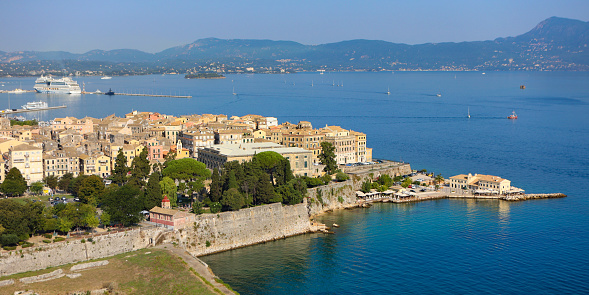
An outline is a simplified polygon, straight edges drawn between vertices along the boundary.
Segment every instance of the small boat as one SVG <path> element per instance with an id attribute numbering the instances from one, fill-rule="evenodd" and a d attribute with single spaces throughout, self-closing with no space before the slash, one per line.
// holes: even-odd
<path id="1" fill-rule="evenodd" d="M 109 76 L 108 76 L 104 76 L 100 78 L 103 80 L 108 80 L 113 78 Z"/>
<path id="2" fill-rule="evenodd" d="M 105 95 L 109 95 L 110 96 L 115 95 L 115 93 L 116 92 L 112 91 L 113 90 L 109 88 L 109 91 L 105 93 Z"/>
<path id="3" fill-rule="evenodd" d="M 18 94 L 22 93 L 25 93 L 26 91 L 20 88 L 17 88 L 15 89 L 7 92 L 12 93 Z"/>
<path id="4" fill-rule="evenodd" d="M 471 118 L 469 108 L 468 109 L 468 118 Z"/>
<path id="5" fill-rule="evenodd" d="M 514 110 L 512 113 L 512 115 L 510 115 L 506 118 L 510 119 L 514 120 L 512 119 L 518 119 L 518 117 L 516 113 L 515 112 Z"/>
<path id="6" fill-rule="evenodd" d="M 332 226 L 337 228 L 340 226 L 338 224 L 334 223 L 333 222 Z"/>
<path id="7" fill-rule="evenodd" d="M 436 94 L 437 97 L 441 97 L 442 95 L 439 93 Z"/>
<path id="8" fill-rule="evenodd" d="M 387 93 L 385 94 L 390 95 L 390 87 L 387 88 Z"/>
<path id="9" fill-rule="evenodd" d="M 235 97 L 237 94 L 235 91 L 234 87 L 233 86 L 233 93 L 232 93 Z"/>
<path id="10" fill-rule="evenodd" d="M 520 89 L 522 89 L 522 90 L 526 88 L 525 85 L 520 85 Z"/>

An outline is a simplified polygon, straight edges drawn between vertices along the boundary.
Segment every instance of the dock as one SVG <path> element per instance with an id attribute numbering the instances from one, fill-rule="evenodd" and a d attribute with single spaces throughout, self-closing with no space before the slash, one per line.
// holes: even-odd
<path id="1" fill-rule="evenodd" d="M 192 96 L 178 95 L 155 94 L 144 94 L 124 93 L 115 93 L 111 95 L 135 96 L 155 97 L 161 97 L 180 98 L 192 98 Z M 105 95 L 105 93 L 101 92 L 82 92 L 82 94 L 90 94 Z"/>
<path id="2" fill-rule="evenodd" d="M 51 110 L 64 108 L 68 107 L 64 105 L 61 106 L 56 106 L 44 108 L 28 109 L 18 109 L 10 111 L 5 110 L 1 110 L 0 113 L 0 115 L 6 115 L 22 113 L 35 112 L 40 111 Z"/>

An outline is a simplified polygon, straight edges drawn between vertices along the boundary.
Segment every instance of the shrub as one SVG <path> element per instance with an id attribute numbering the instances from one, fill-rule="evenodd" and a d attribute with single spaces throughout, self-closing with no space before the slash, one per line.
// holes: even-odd
<path id="1" fill-rule="evenodd" d="M 206 247 L 210 247 L 211 245 L 210 241 L 207 240 L 205 244 L 206 244 Z"/>
<path id="2" fill-rule="evenodd" d="M 82 238 L 81 243 L 85 243 L 86 241 L 87 240 L 83 239 Z"/>
<path id="3" fill-rule="evenodd" d="M 63 241 L 66 239 L 62 237 L 56 237 L 54 240 L 54 242 L 58 242 Z"/>
<path id="4" fill-rule="evenodd" d="M 35 244 L 33 243 L 28 242 L 22 245 L 23 250 L 25 248 L 31 247 Z"/>
<path id="5" fill-rule="evenodd" d="M 338 196 L 338 200 L 340 203 L 344 203 L 344 200 L 342 196 Z"/>
<path id="6" fill-rule="evenodd" d="M 211 213 L 217 213 L 221 211 L 222 205 L 218 202 L 214 202 L 210 204 L 210 209 Z"/>
<path id="7" fill-rule="evenodd" d="M 349 179 L 349 176 L 343 172 L 339 171 L 336 175 L 336 179 L 338 182 L 345 181 Z"/>
<path id="8" fill-rule="evenodd" d="M 91 237 L 87 239 L 89 243 L 90 242 L 93 242 L 93 238 Z"/>
<path id="9" fill-rule="evenodd" d="M 15 250 L 16 250 L 17 247 L 15 246 L 4 246 L 3 249 L 8 251 Z"/>
<path id="10" fill-rule="evenodd" d="M 48 233 L 43 235 L 46 239 L 51 239 L 52 238 L 52 234 Z"/>
<path id="11" fill-rule="evenodd" d="M 4 246 L 11 245 L 17 245 L 19 241 L 19 238 L 14 234 L 5 234 L 0 236 L 0 244 Z"/>
<path id="12" fill-rule="evenodd" d="M 45 243 L 51 243 L 51 240 L 45 239 L 42 241 Z"/>

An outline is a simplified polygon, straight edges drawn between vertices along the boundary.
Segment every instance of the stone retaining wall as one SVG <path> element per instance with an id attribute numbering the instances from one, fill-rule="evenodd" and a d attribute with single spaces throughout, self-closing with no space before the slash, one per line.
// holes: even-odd
<path id="1" fill-rule="evenodd" d="M 309 232 L 311 227 L 306 202 L 291 206 L 285 206 L 280 203 L 259 206 L 236 211 L 213 214 L 205 214 L 196 216 L 194 224 L 176 232 L 174 242 L 178 243 L 194 256 L 199 256 L 278 239 Z"/>
<path id="2" fill-rule="evenodd" d="M 153 237 L 160 233 L 163 229 L 154 227 L 150 229 L 137 229 L 105 235 L 97 236 L 93 238 L 93 242 L 86 241 L 82 244 L 82 239 L 71 240 L 34 247 L 16 251 L 5 252 L 0 254 L 0 276 L 8 275 L 28 271 L 32 271 L 72 263 L 111 256 L 143 248 L 153 244 Z"/>

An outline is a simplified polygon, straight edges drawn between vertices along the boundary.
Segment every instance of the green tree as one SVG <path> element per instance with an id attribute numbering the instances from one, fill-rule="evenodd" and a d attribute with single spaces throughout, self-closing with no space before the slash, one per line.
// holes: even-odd
<path id="1" fill-rule="evenodd" d="M 222 197 L 221 204 L 230 210 L 235 211 L 236 211 L 242 208 L 245 204 L 245 202 L 244 198 L 237 188 L 230 188 L 230 189 L 224 192 Z"/>
<path id="2" fill-rule="evenodd" d="M 173 179 L 169 177 L 164 177 L 159 183 L 163 195 L 166 195 L 170 201 L 170 205 L 172 206 L 176 206 L 177 204 L 177 198 L 176 194 L 177 190 L 177 187 Z"/>
<path id="3" fill-rule="evenodd" d="M 59 218 L 58 221 L 58 230 L 63 233 L 67 233 L 71 230 L 73 226 L 73 222 L 70 221 L 66 218 Z"/>
<path id="4" fill-rule="evenodd" d="M 272 184 L 270 181 L 270 177 L 268 174 L 262 173 L 258 179 L 258 182 L 256 192 L 255 200 L 259 204 L 267 204 L 276 201 L 276 197 L 274 189 Z"/>
<path id="5" fill-rule="evenodd" d="M 58 184 L 59 189 L 63 191 L 67 191 L 69 188 L 70 184 L 74 178 L 72 173 L 68 173 L 70 172 L 66 173 L 60 177 Z"/>
<path id="6" fill-rule="evenodd" d="M 43 192 L 43 188 L 44 186 L 42 182 L 35 182 L 31 184 L 30 189 L 31 193 L 35 194 L 33 195 L 38 195 L 42 193 Z"/>
<path id="7" fill-rule="evenodd" d="M 435 176 L 434 180 L 436 184 L 443 183 L 445 182 L 443 181 L 445 181 L 443 176 L 440 174 L 439 174 Z"/>
<path id="8" fill-rule="evenodd" d="M 58 177 L 54 175 L 50 175 L 46 177 L 45 177 L 44 181 L 46 185 L 54 191 L 55 191 L 56 187 L 57 189 L 58 183 Z"/>
<path id="9" fill-rule="evenodd" d="M 79 190 L 80 186 L 84 179 L 88 178 L 90 176 L 86 175 L 79 175 L 79 176 L 72 179 L 69 184 L 67 191 L 71 194 L 75 196 L 78 196 L 79 194 Z"/>
<path id="10" fill-rule="evenodd" d="M 97 218 L 95 214 L 89 214 L 85 216 L 85 220 L 86 226 L 90 228 L 94 228 L 98 227 L 100 223 L 98 218 Z"/>
<path id="11" fill-rule="evenodd" d="M 209 198 L 210 198 L 212 202 L 219 202 L 221 198 L 222 194 L 222 186 L 221 182 L 218 168 L 214 168 L 213 172 L 212 172 L 210 188 L 209 193 Z"/>
<path id="12" fill-rule="evenodd" d="M 160 187 L 161 176 L 159 172 L 153 172 L 150 176 L 146 186 L 145 195 L 145 202 L 144 209 L 149 210 L 156 206 L 160 206 L 163 198 L 161 185 Z"/>
<path id="13" fill-rule="evenodd" d="M 319 155 L 319 157 L 321 164 L 325 165 L 324 170 L 327 173 L 331 175 L 332 174 L 336 171 L 338 167 L 337 165 L 335 152 L 335 148 L 331 143 L 327 142 L 322 142 L 321 145 L 321 152 Z"/>
<path id="14" fill-rule="evenodd" d="M 103 195 L 103 210 L 110 215 L 112 221 L 116 223 L 120 223 L 124 226 L 128 226 L 136 223 L 141 220 L 140 212 L 143 208 L 144 203 L 142 191 L 137 187 L 130 185 L 122 185 L 124 186 L 111 188 Z"/>
<path id="15" fill-rule="evenodd" d="M 94 206 L 98 203 L 99 199 L 105 188 L 104 184 L 101 178 L 95 175 L 90 176 L 86 177 L 81 181 L 78 192 L 78 196 L 81 202 Z"/>
<path id="16" fill-rule="evenodd" d="M 100 220 L 103 226 L 105 227 L 109 226 L 111 222 L 111 218 L 110 214 L 107 213 L 109 212 L 102 212 L 102 214 L 100 216 Z"/>
<path id="17" fill-rule="evenodd" d="M 142 188 L 145 186 L 145 180 L 148 176 L 150 171 L 150 166 L 148 158 L 147 160 L 148 152 L 148 148 L 144 147 L 140 154 L 132 160 L 131 177 L 128 181 Z"/>
<path id="18" fill-rule="evenodd" d="M 211 177 L 211 172 L 207 169 L 205 164 L 191 158 L 183 158 L 185 159 L 174 160 L 169 162 L 166 168 L 162 171 L 163 176 L 178 180 L 189 180 L 193 181 L 198 179 L 201 180 Z"/>
<path id="19" fill-rule="evenodd" d="M 84 227 L 87 225 L 86 220 L 86 216 L 90 215 L 94 215 L 96 211 L 95 207 L 91 205 L 80 203 L 67 203 L 63 209 L 59 211 L 56 215 L 59 217 L 64 219 L 71 223 L 71 227 Z"/>
<path id="20" fill-rule="evenodd" d="M 338 171 L 336 174 L 336 179 L 338 182 L 345 181 L 349 179 L 349 176 L 345 173 L 341 171 Z"/>
<path id="21" fill-rule="evenodd" d="M 282 158 L 278 164 L 276 171 L 276 185 L 280 186 L 281 185 L 285 184 L 294 179 L 294 176 L 290 165 L 290 161 L 285 158 Z"/>
<path id="22" fill-rule="evenodd" d="M 19 241 L 20 240 L 18 236 L 14 234 L 5 234 L 0 236 L 0 243 L 2 246 L 17 245 Z"/>
<path id="23" fill-rule="evenodd" d="M 27 183 L 20 171 L 20 170 L 13 166 L 6 175 L 4 180 L 0 186 L 0 191 L 5 194 L 9 196 L 22 195 L 26 191 L 27 187 Z"/>
<path id="24" fill-rule="evenodd" d="M 393 184 L 393 180 L 389 175 L 385 174 L 384 174 L 380 176 L 377 181 L 379 184 L 384 186 L 389 187 Z"/>
<path id="25" fill-rule="evenodd" d="M 372 183 L 370 179 L 367 179 L 367 180 L 363 182 L 361 189 L 362 192 L 365 193 L 369 193 L 372 188 Z"/>
<path id="26" fill-rule="evenodd" d="M 218 202 L 212 202 L 209 206 L 211 214 L 212 213 L 217 213 L 221 211 L 222 207 L 222 205 Z"/>
<path id="27" fill-rule="evenodd" d="M 232 188 L 238 189 L 239 187 L 239 186 L 236 179 L 235 173 L 232 169 L 228 174 L 228 177 L 226 182 L 224 186 L 224 191 L 226 191 Z"/>
<path id="28" fill-rule="evenodd" d="M 411 178 L 408 177 L 404 179 L 401 184 L 402 187 L 407 188 L 410 184 L 411 186 L 412 182 Z"/>
<path id="29" fill-rule="evenodd" d="M 204 203 L 199 201 L 195 201 L 192 206 L 192 208 L 191 212 L 198 215 L 202 214 L 204 212 L 203 209 Z"/>
<path id="30" fill-rule="evenodd" d="M 270 177 L 270 181 L 272 185 L 275 185 L 274 179 L 274 175 L 275 175 L 279 166 L 284 158 L 279 154 L 273 151 L 264 151 L 253 156 L 258 162 L 261 169 L 268 173 Z"/>
<path id="31" fill-rule="evenodd" d="M 281 186 L 277 189 L 277 193 L 281 195 L 283 203 L 293 205 L 301 203 L 303 199 L 307 193 L 307 186 L 303 178 L 296 178 Z"/>
<path id="32" fill-rule="evenodd" d="M 126 183 L 127 179 L 127 173 L 129 172 L 129 168 L 127 166 L 127 159 L 123 152 L 123 148 L 119 149 L 119 150 L 116 158 L 114 167 L 112 171 L 112 179 L 113 183 L 120 185 L 122 185 Z"/>

